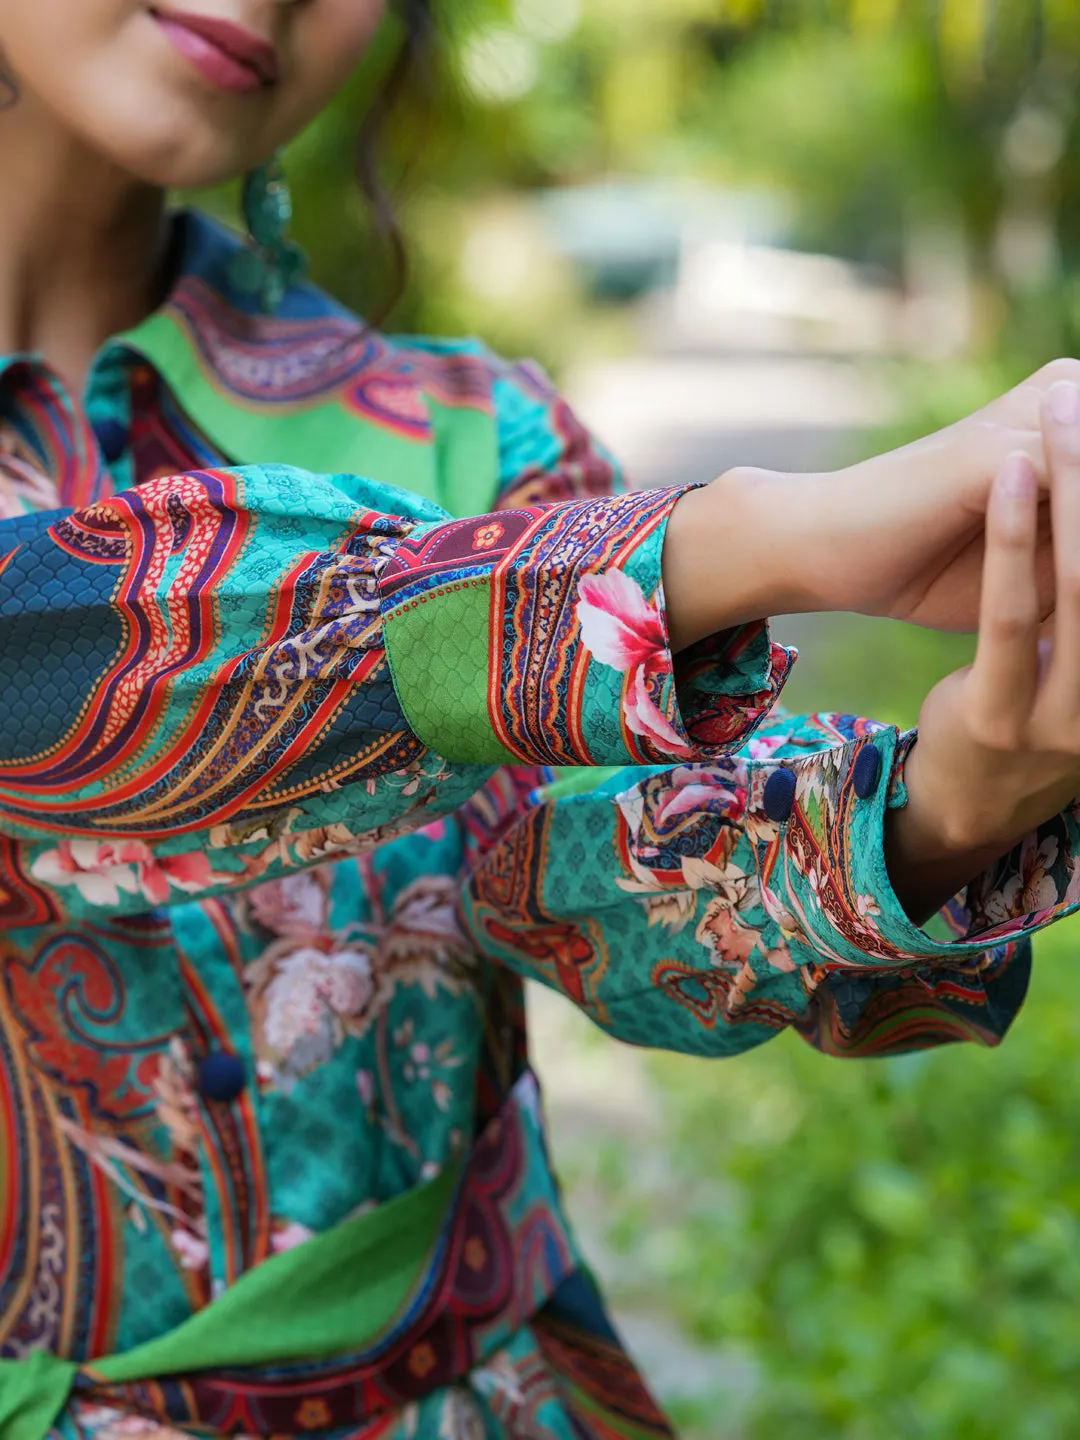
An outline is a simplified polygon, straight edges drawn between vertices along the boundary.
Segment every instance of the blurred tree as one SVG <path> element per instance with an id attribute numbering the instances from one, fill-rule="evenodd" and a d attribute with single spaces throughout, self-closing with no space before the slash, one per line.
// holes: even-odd
<path id="1" fill-rule="evenodd" d="M 799 201 L 798 241 L 876 263 L 902 275 L 912 227 L 956 222 L 979 282 L 1001 298 L 1009 345 L 1027 359 L 1071 345 L 1080 321 L 1080 294 L 1069 281 L 1080 246 L 1080 128 L 1075 101 L 1080 62 L 1080 9 L 1070 0 L 938 0 L 934 5 L 877 0 L 473 0 L 444 8 L 441 58 L 425 103 L 400 106 L 387 128 L 385 166 L 416 261 L 414 284 L 396 320 L 403 326 L 468 323 L 468 302 L 456 275 L 469 207 L 494 193 L 572 184 L 614 173 L 699 175 L 732 183 L 768 178 Z M 374 227 L 351 187 L 353 142 L 394 38 L 391 21 L 378 48 L 344 95 L 295 147 L 298 230 L 313 256 L 316 273 L 359 309 L 376 306 L 388 280 Z"/>

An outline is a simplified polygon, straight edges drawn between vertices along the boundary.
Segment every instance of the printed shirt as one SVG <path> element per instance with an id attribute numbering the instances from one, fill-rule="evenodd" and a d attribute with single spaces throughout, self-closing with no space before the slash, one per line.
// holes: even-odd
<path id="1" fill-rule="evenodd" d="M 717 1057 L 741 1053 L 790 1026 L 829 1053 L 872 1056 L 962 1039 L 997 1044 L 1024 998 L 1031 931 L 1074 907 L 1080 891 L 1076 822 L 1070 813 L 1042 828 L 949 908 L 950 941 L 911 925 L 891 891 L 882 850 L 886 808 L 902 803 L 907 736 L 855 715 L 783 716 L 775 702 L 794 657 L 757 624 L 716 636 L 672 660 L 660 576 L 665 522 L 682 490 L 622 493 L 616 467 L 534 365 L 504 363 L 477 343 L 382 338 L 306 283 L 267 319 L 229 284 L 235 240 L 204 218 L 178 217 L 178 275 L 164 308 L 98 356 L 81 406 L 34 356 L 0 360 L 0 1154 L 0 1354 L 15 1358 L 43 1349 L 87 1365 L 55 1436 L 68 1440 L 203 1433 L 278 1436 L 670 1435 L 670 1429 L 614 1333 L 559 1207 L 526 1053 L 521 976 L 552 985 L 619 1039 Z M 419 1186 L 464 1153 L 469 1176 L 428 1276 L 363 1354 L 112 1387 L 94 1382 L 92 1359 L 129 1350 L 176 1327 L 261 1263 Z"/>

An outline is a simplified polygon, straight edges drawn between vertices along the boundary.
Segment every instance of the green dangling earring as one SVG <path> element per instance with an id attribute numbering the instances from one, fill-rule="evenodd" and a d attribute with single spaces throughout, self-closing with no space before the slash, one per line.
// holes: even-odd
<path id="1" fill-rule="evenodd" d="M 304 276 L 307 268 L 306 258 L 300 246 L 287 237 L 293 212 L 291 194 L 278 153 L 270 161 L 250 172 L 245 178 L 242 195 L 242 211 L 249 237 L 249 245 L 234 257 L 229 277 L 239 289 L 258 297 L 263 309 L 270 314 L 277 311 L 290 287 Z"/>

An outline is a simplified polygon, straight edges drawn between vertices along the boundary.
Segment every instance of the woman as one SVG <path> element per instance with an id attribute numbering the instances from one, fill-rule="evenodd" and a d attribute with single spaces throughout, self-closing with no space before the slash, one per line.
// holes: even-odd
<path id="1" fill-rule="evenodd" d="M 0 1433 L 15 1440 L 222 1435 L 357 1437 L 665 1435 L 671 1432 L 611 1329 L 561 1210 L 526 1054 L 520 976 L 552 984 L 624 1040 L 719 1056 L 744 1051 L 790 1024 L 825 1050 L 865 1056 L 965 1038 L 997 1043 L 1023 1000 L 1031 932 L 1075 905 L 1080 848 L 1069 804 L 1080 782 L 1080 370 L 1063 361 L 949 432 L 840 474 L 798 477 L 737 470 L 704 488 L 619 496 L 615 467 L 533 366 L 503 363 L 475 343 L 383 339 L 297 277 L 271 154 L 327 103 L 373 39 L 382 0 L 201 0 L 184 9 L 125 0 L 0 0 L 0 37 L 12 101 L 0 117 L 0 506 L 0 1051 L 4 1157 L 0 1259 Z M 760 615 L 802 608 L 848 608 L 943 625 L 972 625 L 982 603 L 979 659 L 928 698 L 919 739 L 853 716 L 782 717 L 772 707 L 794 656 L 770 642 Z M 251 246 L 198 215 L 165 216 L 164 191 L 246 173 Z M 934 938 L 917 924 L 962 890 L 948 911 L 955 939 Z M 1055 607 L 1058 645 L 1040 664 L 1039 618 Z M 1041 486 L 1055 523 L 1039 525 Z"/>

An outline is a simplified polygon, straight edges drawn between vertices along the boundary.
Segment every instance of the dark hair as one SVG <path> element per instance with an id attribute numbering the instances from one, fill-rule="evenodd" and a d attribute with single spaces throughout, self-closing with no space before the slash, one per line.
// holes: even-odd
<path id="1" fill-rule="evenodd" d="M 396 0 L 394 8 L 403 31 L 402 38 L 363 120 L 357 145 L 355 166 L 358 183 L 371 211 L 377 232 L 386 244 L 389 254 L 391 279 L 385 297 L 368 320 L 373 329 L 379 327 L 403 295 L 408 279 L 408 257 L 406 244 L 390 194 L 380 172 L 379 146 L 386 122 L 409 88 L 417 85 L 429 100 L 433 89 L 432 63 L 436 49 L 435 0 Z"/>

